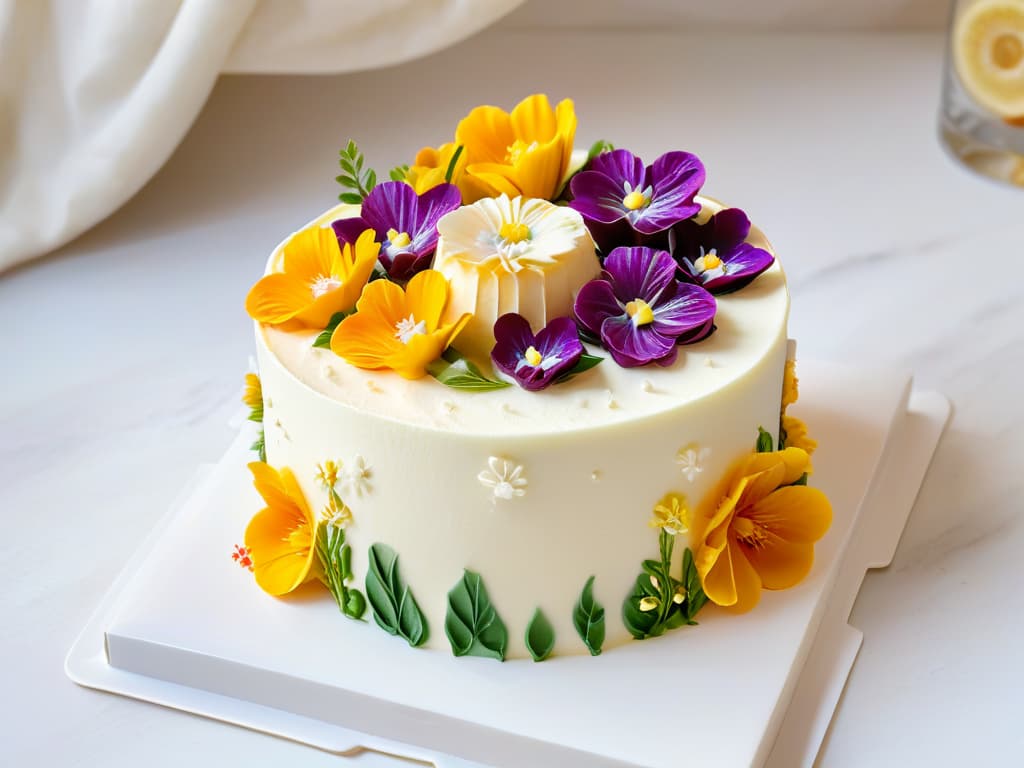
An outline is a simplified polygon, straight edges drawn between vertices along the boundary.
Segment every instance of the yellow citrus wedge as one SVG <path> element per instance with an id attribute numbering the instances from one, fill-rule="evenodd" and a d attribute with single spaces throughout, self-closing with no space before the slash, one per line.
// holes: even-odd
<path id="1" fill-rule="evenodd" d="M 1002 117 L 1018 117 L 1024 114 L 1024 0 L 979 0 L 964 11 L 956 21 L 953 36 L 953 52 L 956 70 L 964 87 L 978 103 Z"/>

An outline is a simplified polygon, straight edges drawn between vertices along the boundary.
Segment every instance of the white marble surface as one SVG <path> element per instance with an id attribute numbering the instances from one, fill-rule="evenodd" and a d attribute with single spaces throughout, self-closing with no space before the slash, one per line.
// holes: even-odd
<path id="1" fill-rule="evenodd" d="M 945 158 L 934 137 L 942 43 L 937 35 L 708 38 L 653 32 L 563 31 L 544 33 L 493 31 L 421 63 L 339 78 L 224 78 L 184 144 L 155 179 L 119 213 L 49 259 L 0 278 L 0 435 L 0 507 L 9 526 L 0 546 L 7 580 L 0 629 L 5 691 L 0 731 L 6 765 L 179 766 L 185 757 L 201 765 L 345 765 L 336 758 L 269 737 L 76 687 L 63 676 L 62 659 L 102 593 L 198 462 L 214 460 L 226 445 L 252 340 L 241 300 L 279 236 L 332 203 L 337 146 L 353 135 L 381 168 L 407 160 L 421 140 L 443 139 L 463 111 L 483 100 L 507 104 L 531 90 L 576 96 L 581 143 L 605 137 L 648 156 L 673 147 L 696 151 L 710 168 L 707 192 L 746 208 L 774 242 L 788 272 L 794 300 L 791 329 L 806 357 L 880 361 L 914 368 L 922 386 L 949 394 L 956 409 L 891 568 L 869 575 L 851 620 L 867 635 L 820 761 L 825 766 L 1017 764 L 1024 745 L 1024 656 L 1020 652 L 1024 617 L 1024 521 L 1024 411 L 1020 399 L 1024 369 L 1024 194 L 974 177 Z M 382 765 L 383 758 L 363 756 L 353 766 Z"/>

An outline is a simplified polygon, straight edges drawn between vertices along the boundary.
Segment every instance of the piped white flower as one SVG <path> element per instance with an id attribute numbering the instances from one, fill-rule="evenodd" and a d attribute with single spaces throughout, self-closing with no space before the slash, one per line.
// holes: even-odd
<path id="1" fill-rule="evenodd" d="M 360 497 L 372 490 L 370 483 L 372 472 L 370 467 L 362 456 L 357 454 L 352 461 L 344 465 L 338 479 L 341 486 L 346 495 L 353 495 Z"/>
<path id="2" fill-rule="evenodd" d="M 676 463 L 680 465 L 682 473 L 690 483 L 693 483 L 698 475 L 704 471 L 704 464 L 710 456 L 711 452 L 710 448 L 704 447 L 698 448 L 697 444 L 690 444 L 679 449 L 676 459 Z"/>
<path id="3" fill-rule="evenodd" d="M 488 458 L 488 469 L 480 472 L 478 478 L 481 484 L 492 489 L 493 500 L 510 500 L 515 497 L 525 496 L 525 489 L 528 483 L 523 474 L 523 466 L 502 458 L 493 456 Z"/>

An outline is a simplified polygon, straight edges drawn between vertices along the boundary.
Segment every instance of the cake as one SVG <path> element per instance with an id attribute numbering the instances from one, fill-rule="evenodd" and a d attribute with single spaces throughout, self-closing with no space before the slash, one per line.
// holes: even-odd
<path id="1" fill-rule="evenodd" d="M 234 553 L 269 595 L 284 599 L 306 584 L 322 584 L 359 631 L 384 631 L 416 648 L 503 660 L 597 653 L 695 623 L 701 610 L 747 611 L 755 607 L 763 590 L 796 585 L 812 567 L 814 542 L 827 532 L 832 515 L 826 496 L 807 484 L 814 444 L 802 422 L 785 411 L 797 397 L 786 278 L 768 242 L 743 212 L 701 195 L 706 169 L 695 155 L 674 150 L 648 164 L 627 150 L 599 142 L 588 152 L 574 151 L 576 120 L 573 103 L 534 95 L 511 110 L 478 106 L 458 124 L 453 142 L 422 151 L 380 184 L 352 142 L 341 153 L 342 200 L 275 247 L 246 302 L 255 323 L 258 372 L 249 374 L 245 399 L 262 428 L 251 470 L 263 500 Z"/>

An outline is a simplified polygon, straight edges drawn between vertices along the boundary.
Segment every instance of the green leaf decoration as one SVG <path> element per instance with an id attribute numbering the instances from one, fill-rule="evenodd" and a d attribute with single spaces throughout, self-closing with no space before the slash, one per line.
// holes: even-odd
<path id="1" fill-rule="evenodd" d="M 463 145 L 459 145 L 454 152 L 445 173 L 445 183 L 451 183 L 452 178 L 459 159 L 463 151 L 464 147 Z"/>
<path id="2" fill-rule="evenodd" d="M 348 586 L 346 582 L 352 579 L 350 546 L 346 542 L 345 531 L 338 526 L 323 524 L 318 527 L 315 542 L 315 549 L 323 570 L 322 580 L 332 594 L 339 609 L 346 617 L 361 621 L 366 609 L 366 599 L 358 589 Z"/>
<path id="3" fill-rule="evenodd" d="M 579 332 L 580 339 L 585 343 L 600 347 L 602 346 L 602 342 L 599 336 L 594 334 L 587 329 L 580 327 Z"/>
<path id="4" fill-rule="evenodd" d="M 337 176 L 336 180 L 345 190 L 339 196 L 340 201 L 351 204 L 360 204 L 376 185 L 376 172 L 372 169 L 364 169 L 365 159 L 354 141 L 350 140 L 345 148 L 339 151 L 339 164 L 342 171 L 341 175 Z"/>
<path id="5" fill-rule="evenodd" d="M 605 610 L 594 598 L 593 591 L 594 576 L 591 576 L 586 583 L 574 608 L 573 619 L 577 631 L 592 655 L 596 656 L 600 654 L 605 635 Z"/>
<path id="6" fill-rule="evenodd" d="M 262 403 L 250 409 L 250 413 L 247 420 L 262 424 L 264 416 L 264 407 Z"/>
<path id="7" fill-rule="evenodd" d="M 442 357 L 427 366 L 427 371 L 436 379 L 443 384 L 452 388 L 477 391 L 486 391 L 500 389 L 510 386 L 508 382 L 490 379 L 483 375 L 479 368 L 469 360 L 450 347 Z"/>
<path id="8" fill-rule="evenodd" d="M 614 150 L 615 148 L 611 143 L 605 140 L 599 140 L 593 143 L 588 151 L 586 163 L 588 163 L 600 154 Z"/>
<path id="9" fill-rule="evenodd" d="M 402 637 L 413 647 L 417 647 L 426 641 L 428 633 L 426 620 L 408 587 L 402 583 L 398 570 L 398 556 L 392 548 L 380 543 L 375 543 L 369 549 L 369 567 L 366 579 L 366 590 L 376 623 L 389 634 Z"/>
<path id="10" fill-rule="evenodd" d="M 574 367 L 559 376 L 555 379 L 554 383 L 563 383 L 568 381 L 580 374 L 595 367 L 605 359 L 604 357 L 591 355 L 584 353 Z"/>
<path id="11" fill-rule="evenodd" d="M 508 636 L 506 628 L 490 601 L 480 575 L 466 569 L 462 578 L 448 593 L 448 605 L 445 623 L 445 630 L 455 656 L 469 655 L 493 658 L 504 662 Z"/>
<path id="12" fill-rule="evenodd" d="M 526 629 L 525 642 L 527 648 L 535 662 L 543 661 L 551 654 L 555 641 L 555 634 L 554 629 L 550 622 L 538 606 L 535 611 Z"/>
<path id="13" fill-rule="evenodd" d="M 261 427 L 256 441 L 250 446 L 250 449 L 256 452 L 260 461 L 266 463 L 265 432 Z"/>
<path id="14" fill-rule="evenodd" d="M 687 624 L 695 624 L 694 618 L 709 600 L 703 589 L 699 575 L 695 566 L 691 550 L 688 548 L 684 551 L 682 567 L 683 582 L 686 589 L 686 599 L 684 609 Z"/>
<path id="15" fill-rule="evenodd" d="M 347 312 L 338 312 L 332 315 L 326 327 L 316 338 L 313 344 L 313 348 L 322 348 L 329 349 L 332 336 L 338 325 L 347 317 L 355 313 L 355 310 Z"/>
<path id="16" fill-rule="evenodd" d="M 622 616 L 624 625 L 634 638 L 641 639 L 658 636 L 668 630 L 697 623 L 694 618 L 707 602 L 690 548 L 684 549 L 680 579 L 673 577 L 670 572 L 674 540 L 672 535 L 662 531 L 659 536 L 660 560 L 645 560 L 642 565 L 642 572 L 637 578 L 633 590 L 623 603 Z"/>
<path id="17" fill-rule="evenodd" d="M 410 168 L 408 164 L 404 164 L 395 167 L 390 170 L 389 175 L 390 180 L 402 182 L 406 181 L 407 174 Z"/>
<path id="18" fill-rule="evenodd" d="M 756 452 L 772 452 L 774 449 L 774 442 L 771 434 L 766 431 L 762 427 L 758 427 L 758 435 L 756 443 Z"/>

